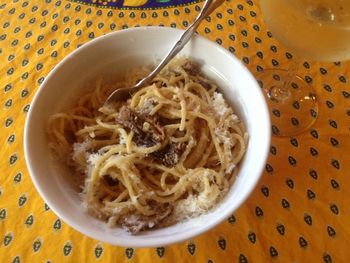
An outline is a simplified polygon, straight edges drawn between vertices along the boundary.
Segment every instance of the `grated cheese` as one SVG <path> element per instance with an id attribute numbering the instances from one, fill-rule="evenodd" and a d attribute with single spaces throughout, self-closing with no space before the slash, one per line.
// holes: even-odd
<path id="1" fill-rule="evenodd" d="M 217 92 L 214 92 L 212 98 L 212 103 L 215 113 L 219 116 L 223 116 L 231 110 L 226 103 L 224 99 L 222 94 Z"/>
<path id="2" fill-rule="evenodd" d="M 76 161 L 80 158 L 78 157 L 82 155 L 85 157 L 86 157 L 86 153 L 90 147 L 90 141 L 83 141 L 85 142 L 78 143 L 74 143 L 73 146 L 73 151 L 72 158 L 75 162 Z"/>
<path id="3" fill-rule="evenodd" d="M 226 174 L 231 174 L 233 170 L 236 166 L 234 163 L 230 163 L 227 167 L 225 171 Z"/>

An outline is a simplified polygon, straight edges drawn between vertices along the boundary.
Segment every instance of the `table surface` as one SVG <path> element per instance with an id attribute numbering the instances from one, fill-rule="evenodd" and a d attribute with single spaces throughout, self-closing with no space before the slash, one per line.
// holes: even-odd
<path id="1" fill-rule="evenodd" d="M 23 143 L 23 129 L 26 116 L 32 99 L 48 72 L 69 53 L 90 40 L 106 33 L 136 26 L 159 25 L 185 28 L 195 17 L 201 8 L 202 2 L 187 0 L 112 0 L 70 1 L 48 0 L 35 1 L 1 0 L 0 5 L 0 165 L 0 262 L 207 262 L 347 262 L 350 257 L 350 213 L 347 207 L 350 203 L 350 139 L 350 63 L 320 63 L 303 60 L 298 72 L 316 89 L 319 102 L 319 114 L 315 125 L 308 131 L 295 137 L 273 138 L 265 170 L 259 183 L 249 199 L 227 220 L 212 230 L 189 241 L 165 247 L 142 249 L 117 247 L 91 239 L 74 230 L 58 218 L 42 200 L 33 185 L 24 160 Z M 293 59 L 292 54 L 271 36 L 263 21 L 258 1 L 228 0 L 213 13 L 198 29 L 199 34 L 216 42 L 232 52 L 256 75 L 263 68 L 287 68 Z"/>

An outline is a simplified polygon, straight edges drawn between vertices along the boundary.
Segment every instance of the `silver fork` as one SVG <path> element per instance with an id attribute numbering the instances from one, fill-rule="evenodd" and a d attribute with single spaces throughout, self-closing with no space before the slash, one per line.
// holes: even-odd
<path id="1" fill-rule="evenodd" d="M 165 57 L 160 63 L 149 75 L 142 79 L 135 85 L 131 87 L 117 89 L 111 93 L 104 103 L 104 106 L 110 102 L 124 101 L 131 97 L 133 94 L 142 88 L 151 83 L 153 79 L 174 57 L 178 54 L 189 41 L 202 21 L 204 19 L 219 6 L 225 1 L 223 0 L 206 0 L 203 6 L 201 11 L 196 18 L 192 24 L 187 28 L 173 47 Z"/>

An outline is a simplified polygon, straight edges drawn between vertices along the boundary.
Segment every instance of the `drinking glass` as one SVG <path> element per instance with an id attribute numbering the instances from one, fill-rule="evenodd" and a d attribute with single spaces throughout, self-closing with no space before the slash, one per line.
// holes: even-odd
<path id="1" fill-rule="evenodd" d="M 305 58 L 320 61 L 326 61 L 331 62 L 345 60 L 350 58 L 350 0 L 260 0 L 260 5 L 265 23 L 275 38 L 294 53 Z M 301 77 L 297 75 L 297 61 L 292 64 L 288 70 L 278 69 L 273 69 L 263 70 L 257 77 L 258 81 L 264 90 L 267 101 L 269 105 L 272 124 L 272 131 L 274 135 L 281 136 L 291 136 L 303 132 L 312 126 L 317 117 L 318 110 L 317 97 L 313 87 L 309 84 Z"/>

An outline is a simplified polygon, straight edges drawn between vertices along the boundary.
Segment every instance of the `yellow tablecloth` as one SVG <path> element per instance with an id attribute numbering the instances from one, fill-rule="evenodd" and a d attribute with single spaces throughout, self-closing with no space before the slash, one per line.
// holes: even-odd
<path id="1" fill-rule="evenodd" d="M 107 8 L 118 1 L 92 1 L 90 6 L 78 1 L 41 0 L 36 1 L 2 0 L 0 4 L 0 230 L 0 262 L 207 262 L 350 262 L 350 139 L 350 63 L 316 63 L 304 60 L 299 72 L 317 89 L 319 101 L 319 118 L 310 131 L 292 138 L 273 138 L 269 158 L 263 175 L 253 194 L 230 218 L 211 231 L 189 241 L 166 247 L 140 249 L 116 247 L 88 238 L 69 227 L 55 215 L 39 196 L 32 183 L 25 164 L 23 149 L 23 129 L 26 116 L 33 96 L 46 75 L 60 60 L 79 46 L 103 34 L 129 27 L 152 25 L 160 25 L 184 28 L 196 17 L 202 4 L 194 2 L 182 6 L 171 2 L 166 6 L 163 1 L 125 0 L 122 7 Z M 247 65 L 254 75 L 260 68 L 286 67 L 291 60 L 290 53 L 269 34 L 263 22 L 258 1 L 228 0 L 220 7 L 200 27 L 197 33 L 220 44 L 232 52 Z M 142 7 L 146 2 L 159 8 Z"/>

